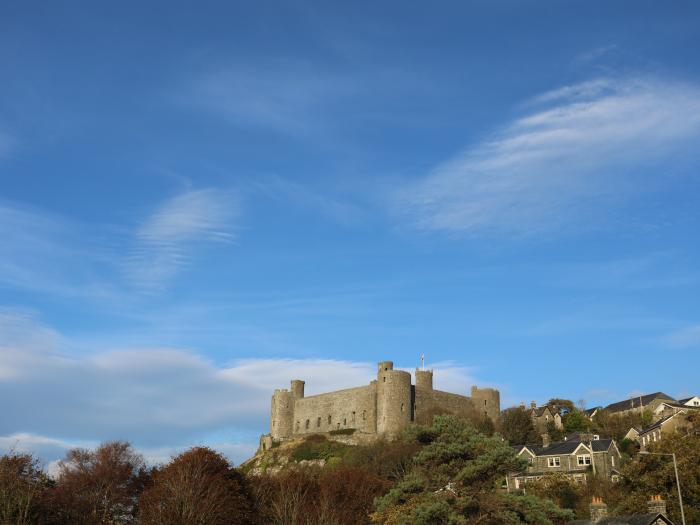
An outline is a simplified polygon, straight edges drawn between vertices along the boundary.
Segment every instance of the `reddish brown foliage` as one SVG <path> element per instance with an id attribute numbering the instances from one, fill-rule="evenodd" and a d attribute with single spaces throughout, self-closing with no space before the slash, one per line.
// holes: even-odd
<path id="1" fill-rule="evenodd" d="M 197 447 L 189 450 L 173 459 L 169 464 L 154 473 L 152 486 L 145 491 L 140 500 L 141 514 L 141 523 L 145 525 L 225 525 L 253 523 L 254 512 L 252 502 L 247 493 L 245 480 L 239 472 L 232 468 L 224 457 L 210 449 L 202 447 Z"/>

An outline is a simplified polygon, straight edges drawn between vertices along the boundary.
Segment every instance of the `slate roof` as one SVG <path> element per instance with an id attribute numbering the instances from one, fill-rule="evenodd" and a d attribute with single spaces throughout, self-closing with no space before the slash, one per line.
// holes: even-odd
<path id="1" fill-rule="evenodd" d="M 680 411 L 660 419 L 656 422 L 638 432 L 641 434 L 643 434 L 660 427 L 666 422 L 682 413 Z"/>
<path id="2" fill-rule="evenodd" d="M 680 399 L 678 401 L 679 404 L 684 404 L 686 403 L 695 397 L 696 396 L 691 396 L 691 397 Z"/>
<path id="3" fill-rule="evenodd" d="M 635 397 L 607 405 L 606 410 L 610 412 L 617 412 L 640 407 L 640 396 Z M 646 406 L 656 399 L 662 399 L 674 402 L 676 402 L 675 399 L 662 392 L 657 392 L 655 393 L 641 396 L 641 400 L 642 406 Z"/>
<path id="4" fill-rule="evenodd" d="M 604 407 L 598 406 L 597 407 L 593 407 L 585 410 L 584 413 L 590 417 L 596 411 L 603 408 Z"/>
<path id="5" fill-rule="evenodd" d="M 537 456 L 561 455 L 566 454 L 571 454 L 581 445 L 581 441 L 565 441 L 552 443 L 548 447 L 544 447 L 542 444 L 526 445 L 524 446 Z M 603 452 L 609 449 L 613 440 L 611 439 L 600 439 L 592 441 L 592 447 L 594 452 Z M 588 446 L 588 442 L 583 444 Z M 518 447 L 521 449 L 524 447 Z"/>
<path id="6" fill-rule="evenodd" d="M 652 525 L 659 519 L 663 520 L 663 522 L 672 525 L 673 524 L 668 518 L 661 514 L 657 513 L 646 513 L 646 514 L 615 516 L 610 516 L 597 521 L 587 520 L 578 520 L 570 521 L 568 525 Z"/>

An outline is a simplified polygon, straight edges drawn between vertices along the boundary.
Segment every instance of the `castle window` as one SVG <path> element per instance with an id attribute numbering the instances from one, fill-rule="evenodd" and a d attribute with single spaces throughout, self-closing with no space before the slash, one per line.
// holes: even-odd
<path id="1" fill-rule="evenodd" d="M 321 424 L 321 417 L 318 417 L 317 420 L 317 428 L 320 428 Z"/>
<path id="2" fill-rule="evenodd" d="M 305 429 L 309 429 L 310 425 L 310 421 L 308 418 L 305 422 Z"/>
<path id="3" fill-rule="evenodd" d="M 487 406 L 487 400 L 484 400 L 484 406 Z"/>
<path id="4" fill-rule="evenodd" d="M 400 411 L 401 410 L 402 413 L 404 410 L 404 405 L 402 402 L 401 407 Z"/>
<path id="5" fill-rule="evenodd" d="M 351 420 L 352 423 L 355 423 L 355 418 L 356 414 L 354 410 L 352 413 Z"/>
<path id="6" fill-rule="evenodd" d="M 330 427 L 332 420 L 332 416 L 330 415 L 328 415 L 327 419 L 327 423 Z"/>
<path id="7" fill-rule="evenodd" d="M 343 420 L 343 426 L 347 426 L 347 421 L 345 417 Z"/>
<path id="8" fill-rule="evenodd" d="M 363 409 L 362 416 L 363 421 L 366 420 L 366 410 L 365 412 Z"/>
<path id="9" fill-rule="evenodd" d="M 297 432 L 300 428 L 300 422 L 298 421 L 296 421 L 296 430 Z"/>
<path id="10" fill-rule="evenodd" d="M 383 376 L 383 382 L 386 382 L 386 376 Z"/>

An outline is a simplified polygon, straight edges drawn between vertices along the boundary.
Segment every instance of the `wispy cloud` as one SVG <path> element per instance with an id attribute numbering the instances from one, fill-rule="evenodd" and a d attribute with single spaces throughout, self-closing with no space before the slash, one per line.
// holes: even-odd
<path id="1" fill-rule="evenodd" d="M 237 460 L 243 459 L 243 452 L 252 450 L 259 434 L 267 431 L 270 396 L 275 388 L 288 388 L 290 379 L 305 379 L 309 394 L 366 384 L 376 376 L 376 363 L 327 359 L 238 359 L 222 366 L 217 365 L 196 351 L 173 348 L 115 348 L 92 341 L 93 351 L 89 356 L 71 353 L 72 342 L 43 325 L 29 312 L 5 310 L 0 327 L 0 398 L 17 400 L 7 405 L 0 427 L 0 446 L 10 447 L 19 435 L 29 448 L 32 442 L 26 436 L 46 437 L 51 443 L 35 444 L 38 450 L 45 445 L 56 453 L 73 443 L 95 443 L 105 439 L 130 439 L 142 450 L 171 450 L 203 442 L 238 450 Z M 466 393 L 473 382 L 470 369 L 453 363 L 436 364 L 436 387 Z"/>
<path id="2" fill-rule="evenodd" d="M 636 169 L 678 151 L 691 151 L 692 141 L 700 137 L 700 87 L 691 84 L 654 78 L 611 79 L 603 78 L 554 90 L 535 98 L 528 113 L 506 126 L 492 138 L 470 147 L 452 159 L 438 166 L 427 177 L 397 192 L 396 204 L 419 228 L 476 234 L 492 231 L 521 235 L 570 225 L 583 218 L 590 219 L 606 205 L 662 178 Z"/>
<path id="3" fill-rule="evenodd" d="M 669 334 L 662 339 L 668 345 L 677 348 L 696 348 L 700 349 L 700 324 L 694 324 L 696 325 L 687 326 L 679 329 Z"/>
<path id="4" fill-rule="evenodd" d="M 227 119 L 237 125 L 265 128 L 293 134 L 304 133 L 320 124 L 321 114 L 332 104 L 356 92 L 357 81 L 347 75 L 314 68 L 309 64 L 293 62 L 280 62 L 263 68 L 242 66 L 216 68 L 200 76 L 188 89 L 182 103 L 200 108 Z"/>
<path id="5" fill-rule="evenodd" d="M 126 267 L 129 277 L 142 288 L 150 290 L 159 290 L 191 261 L 193 246 L 204 243 L 230 243 L 235 237 L 234 223 L 240 212 L 240 204 L 235 194 L 231 192 L 210 188 L 185 192 L 165 202 L 143 222 L 136 232 L 134 247 Z"/>

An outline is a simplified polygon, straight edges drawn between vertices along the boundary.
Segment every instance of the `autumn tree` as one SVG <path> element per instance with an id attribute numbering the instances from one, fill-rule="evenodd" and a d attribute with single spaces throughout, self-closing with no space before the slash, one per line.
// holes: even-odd
<path id="1" fill-rule="evenodd" d="M 195 447 L 181 454 L 164 467 L 154 472 L 152 485 L 144 492 L 140 499 L 141 521 L 142 525 L 242 525 L 254 523 L 253 503 L 248 491 L 246 480 L 240 472 L 232 468 L 228 461 L 220 454 L 206 447 Z"/>
<path id="2" fill-rule="evenodd" d="M 43 513 L 42 508 L 50 481 L 41 468 L 37 459 L 31 455 L 11 452 L 0 457 L 0 524 L 27 525 L 39 523 Z"/>
<path id="3" fill-rule="evenodd" d="M 519 445 L 538 441 L 539 437 L 533 423 L 529 412 L 523 407 L 514 407 L 504 410 L 501 414 L 499 424 L 499 432 L 510 444 Z"/>
<path id="4" fill-rule="evenodd" d="M 509 494 L 499 490 L 507 474 L 525 469 L 525 462 L 518 458 L 514 449 L 497 437 L 488 437 L 480 433 L 468 422 L 451 416 L 441 416 L 434 419 L 433 425 L 410 427 L 405 437 L 422 443 L 424 447 L 414 456 L 414 468 L 384 496 L 378 500 L 376 513 L 372 516 L 375 523 L 385 525 L 412 524 L 419 525 L 460 524 L 475 524 L 492 525 L 504 523 L 526 523 L 549 525 L 572 517 L 573 513 L 561 509 L 552 502 L 524 494 Z"/>
<path id="5" fill-rule="evenodd" d="M 60 462 L 55 488 L 52 492 L 52 503 L 57 523 L 64 523 L 74 525 L 110 525 L 135 523 L 137 514 L 137 501 L 149 477 L 143 459 L 127 442 L 116 441 L 102 444 L 95 450 L 75 449 L 68 452 L 65 459 Z"/>
<path id="6" fill-rule="evenodd" d="M 634 461 L 629 461 L 622 469 L 623 480 L 618 489 L 625 492 L 626 496 L 619 504 L 619 512 L 632 512 L 636 509 L 643 508 L 650 495 L 659 494 L 666 500 L 671 519 L 680 524 L 680 513 L 676 480 L 671 456 L 650 454 L 638 454 Z M 694 413 L 688 419 L 688 427 L 674 433 L 663 435 L 660 440 L 652 443 L 646 447 L 648 452 L 667 454 L 675 453 L 677 462 L 687 523 L 700 523 L 700 414 Z"/>

